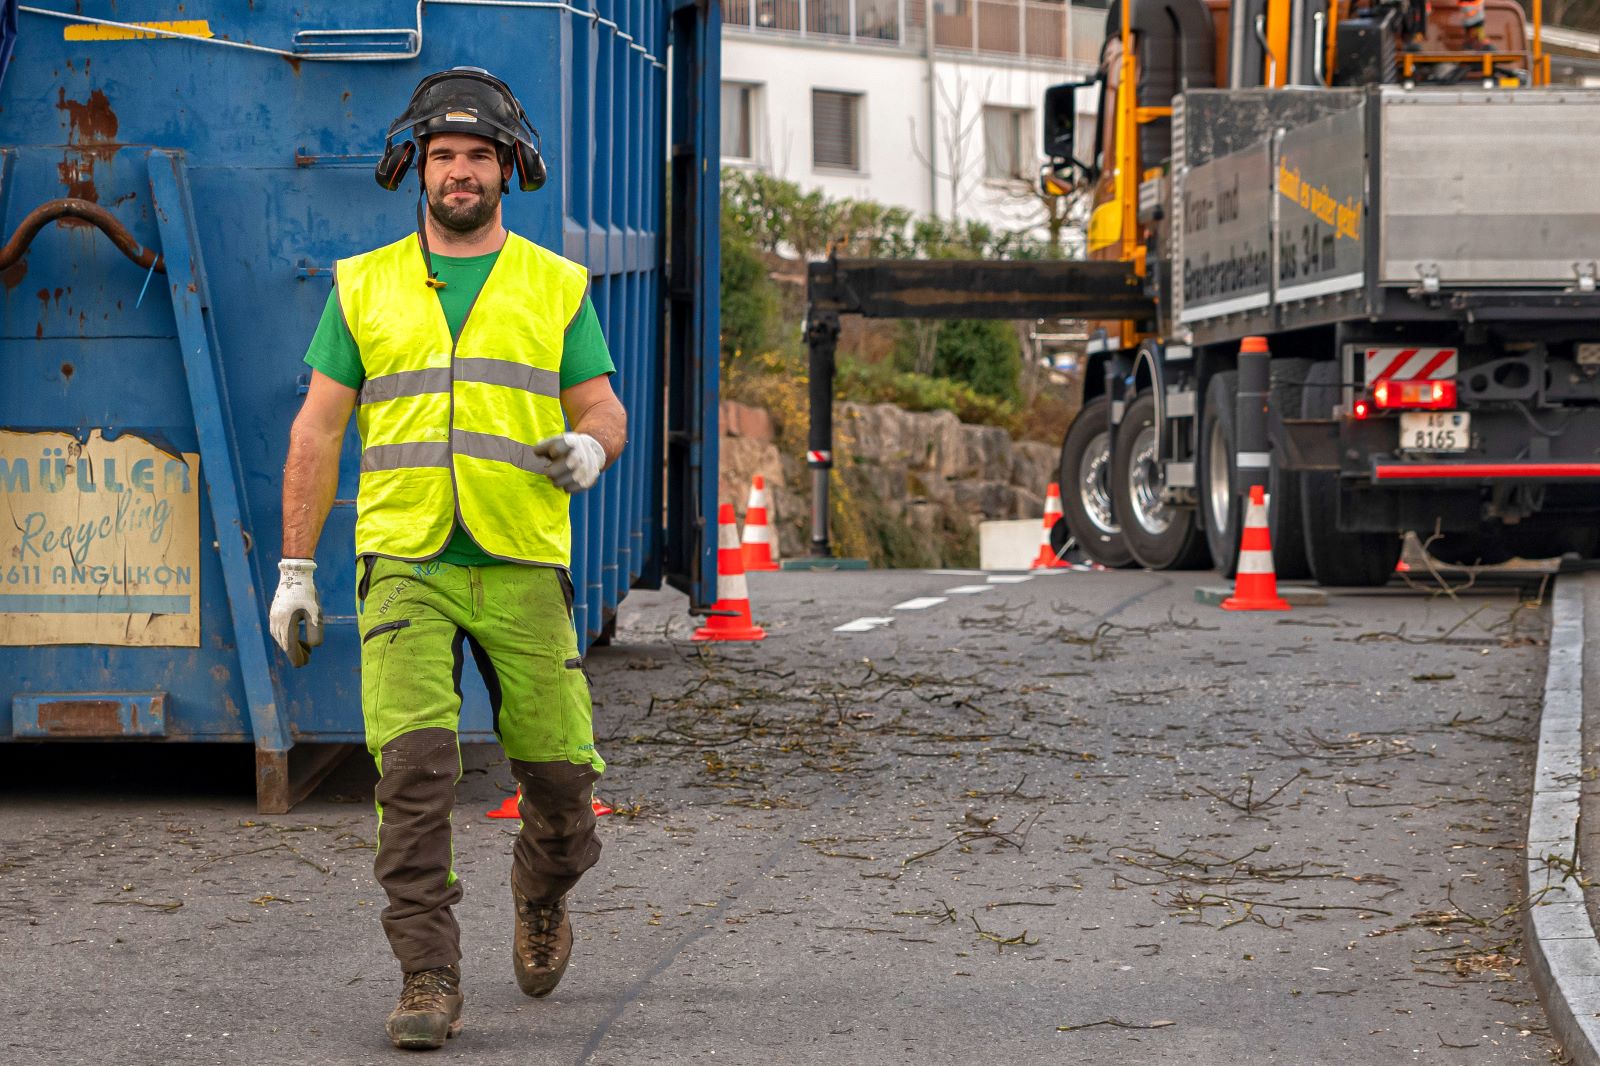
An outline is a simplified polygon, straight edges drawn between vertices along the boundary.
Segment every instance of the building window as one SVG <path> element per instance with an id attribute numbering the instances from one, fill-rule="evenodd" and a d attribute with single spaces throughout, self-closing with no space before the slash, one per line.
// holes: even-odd
<path id="1" fill-rule="evenodd" d="M 994 180 L 1030 180 L 1033 167 L 1031 124 L 1031 110 L 986 106 L 983 112 L 985 156 L 985 177 Z"/>
<path id="2" fill-rule="evenodd" d="M 899 0 L 855 0 L 857 39 L 868 39 L 886 41 L 898 41 L 900 36 L 899 19 Z"/>
<path id="3" fill-rule="evenodd" d="M 755 114 L 758 86 L 744 83 L 724 82 L 721 87 L 721 154 L 724 159 L 738 161 L 753 161 L 755 157 Z"/>
<path id="4" fill-rule="evenodd" d="M 823 90 L 812 90 L 813 154 L 815 167 L 861 171 L 859 107 L 862 98 L 860 94 Z"/>

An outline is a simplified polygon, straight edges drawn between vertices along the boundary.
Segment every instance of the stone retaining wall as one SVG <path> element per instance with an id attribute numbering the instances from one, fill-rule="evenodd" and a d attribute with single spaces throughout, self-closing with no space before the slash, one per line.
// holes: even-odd
<path id="1" fill-rule="evenodd" d="M 1042 517 L 1045 486 L 1055 477 L 1058 447 L 1034 441 L 1014 442 L 1003 428 L 961 423 L 952 412 L 910 412 L 890 404 L 839 403 L 835 408 L 835 468 L 845 484 L 841 504 L 859 512 L 869 556 L 882 544 L 884 554 L 871 560 L 878 564 L 976 565 L 976 524 L 984 520 Z M 721 407 L 722 428 L 720 477 L 722 502 L 732 502 L 742 518 L 753 474 L 765 476 L 777 517 L 781 555 L 803 554 L 809 542 L 809 476 L 802 454 L 786 454 L 778 445 L 772 418 L 761 408 L 725 401 Z M 904 539 L 918 546 L 911 553 L 895 548 Z"/>

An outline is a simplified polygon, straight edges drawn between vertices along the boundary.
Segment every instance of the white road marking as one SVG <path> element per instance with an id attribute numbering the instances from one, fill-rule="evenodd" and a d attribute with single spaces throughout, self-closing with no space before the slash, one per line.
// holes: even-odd
<path id="1" fill-rule="evenodd" d="M 995 587 L 984 583 L 983 585 L 964 585 L 954 587 L 944 590 L 946 595 L 966 595 L 980 593 L 990 591 Z"/>
<path id="2" fill-rule="evenodd" d="M 949 569 L 934 569 L 923 572 L 934 575 L 961 576 L 982 576 L 985 572 L 981 570 Z"/>
<path id="3" fill-rule="evenodd" d="M 893 610 L 920 610 L 932 607 L 948 601 L 946 597 L 919 597 L 894 605 Z"/>
<path id="4" fill-rule="evenodd" d="M 986 580 L 989 584 L 1018 584 L 1027 582 L 1033 579 L 1033 575 L 992 575 L 987 577 Z"/>
<path id="5" fill-rule="evenodd" d="M 859 633 L 868 632 L 891 623 L 893 619 L 889 617 L 863 617 L 834 628 L 833 632 L 852 633 Z"/>

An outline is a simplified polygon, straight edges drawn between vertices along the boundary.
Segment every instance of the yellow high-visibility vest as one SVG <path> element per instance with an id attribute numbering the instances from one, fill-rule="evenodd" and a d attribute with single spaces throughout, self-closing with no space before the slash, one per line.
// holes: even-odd
<path id="1" fill-rule="evenodd" d="M 336 263 L 336 285 L 345 321 L 360 351 L 366 377 L 358 396 L 357 422 L 362 442 L 356 530 L 356 552 L 413 561 L 428 559 L 444 550 L 457 518 L 483 551 L 505 561 L 570 566 L 569 496 L 546 477 L 547 461 L 532 454 L 530 445 L 566 430 L 560 400 L 560 369 L 566 330 L 581 308 L 589 282 L 586 268 L 510 233 L 455 343 L 436 293 L 425 283 L 428 273 L 415 233 L 391 245 Z"/>

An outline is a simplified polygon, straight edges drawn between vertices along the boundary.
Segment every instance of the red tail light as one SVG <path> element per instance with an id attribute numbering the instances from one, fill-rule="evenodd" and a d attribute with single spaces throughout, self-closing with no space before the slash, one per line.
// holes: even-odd
<path id="1" fill-rule="evenodd" d="M 1364 420 L 1369 416 L 1371 408 L 1369 401 L 1363 398 L 1355 401 L 1353 405 L 1353 415 L 1356 420 Z"/>
<path id="2" fill-rule="evenodd" d="M 1454 380 L 1432 380 L 1398 381 L 1384 379 L 1375 383 L 1372 389 L 1373 404 L 1379 409 L 1412 409 L 1439 410 L 1454 409 L 1457 404 L 1457 388 Z"/>

